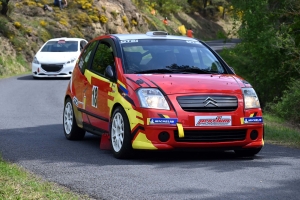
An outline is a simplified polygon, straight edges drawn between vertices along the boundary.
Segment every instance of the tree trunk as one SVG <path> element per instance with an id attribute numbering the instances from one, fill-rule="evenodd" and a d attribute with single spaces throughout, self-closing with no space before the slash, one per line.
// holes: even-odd
<path id="1" fill-rule="evenodd" d="M 2 5 L 1 14 L 3 15 L 7 15 L 8 7 L 9 0 L 5 0 L 7 1 L 2 1 Z"/>

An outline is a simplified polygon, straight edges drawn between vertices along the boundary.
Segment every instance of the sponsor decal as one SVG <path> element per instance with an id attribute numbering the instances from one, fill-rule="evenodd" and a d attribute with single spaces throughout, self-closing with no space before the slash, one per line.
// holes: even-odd
<path id="1" fill-rule="evenodd" d="M 135 43 L 139 41 L 137 40 L 122 40 L 119 42 L 124 43 Z"/>
<path id="2" fill-rule="evenodd" d="M 197 44 L 195 43 L 199 44 L 201 42 L 197 41 L 185 41 L 188 43 Z"/>
<path id="3" fill-rule="evenodd" d="M 195 126 L 230 126 L 232 125 L 232 121 L 231 116 L 195 116 Z"/>
<path id="4" fill-rule="evenodd" d="M 73 102 L 78 108 L 78 102 L 79 102 L 77 98 L 74 96 L 73 98 Z"/>
<path id="5" fill-rule="evenodd" d="M 244 122 L 245 124 L 254 123 L 263 123 L 263 118 L 261 117 L 246 117 L 248 118 L 244 118 Z"/>
<path id="6" fill-rule="evenodd" d="M 96 108 L 97 108 L 97 104 L 98 92 L 98 87 L 93 85 L 92 94 L 92 106 Z"/>
<path id="7" fill-rule="evenodd" d="M 73 98 L 73 102 L 78 108 L 79 106 L 79 104 L 83 104 L 83 102 L 79 101 L 75 95 Z"/>
<path id="8" fill-rule="evenodd" d="M 148 123 L 153 124 L 177 124 L 178 120 L 177 118 L 150 118 L 150 122 Z"/>

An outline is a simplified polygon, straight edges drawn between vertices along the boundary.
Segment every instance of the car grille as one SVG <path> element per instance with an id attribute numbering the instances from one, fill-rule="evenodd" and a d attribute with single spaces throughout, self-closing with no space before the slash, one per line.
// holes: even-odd
<path id="1" fill-rule="evenodd" d="M 179 138 L 177 129 L 174 131 L 174 135 L 175 141 L 180 142 L 221 142 L 236 141 L 240 141 L 245 140 L 247 130 L 245 129 L 242 129 L 238 130 L 185 130 L 184 133 L 184 138 Z"/>
<path id="2" fill-rule="evenodd" d="M 211 95 L 212 96 L 205 95 L 199 96 L 201 95 L 197 96 L 183 96 L 177 97 L 177 100 L 179 104 L 184 111 L 191 112 L 227 112 L 236 110 L 238 106 L 238 100 L 235 96 L 231 96 Z"/>
<path id="3" fill-rule="evenodd" d="M 63 67 L 63 65 L 61 64 L 42 64 L 41 67 L 42 69 L 48 72 L 59 72 Z"/>

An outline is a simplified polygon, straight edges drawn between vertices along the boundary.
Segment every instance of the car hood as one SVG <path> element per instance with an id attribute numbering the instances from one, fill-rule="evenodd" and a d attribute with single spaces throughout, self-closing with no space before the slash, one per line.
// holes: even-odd
<path id="1" fill-rule="evenodd" d="M 40 63 L 49 63 L 47 64 L 56 63 L 65 63 L 75 58 L 76 59 L 78 58 L 79 54 L 78 52 L 38 52 L 35 56 Z"/>
<path id="2" fill-rule="evenodd" d="M 135 89 L 142 87 L 158 87 L 163 90 L 167 94 L 176 94 L 199 93 L 224 93 L 241 94 L 241 87 L 251 87 L 251 85 L 243 80 L 243 79 L 235 75 L 225 75 L 197 74 L 193 75 L 179 74 L 168 74 L 170 75 L 162 74 L 149 75 L 144 74 L 140 75 L 127 75 L 127 83 Z"/>

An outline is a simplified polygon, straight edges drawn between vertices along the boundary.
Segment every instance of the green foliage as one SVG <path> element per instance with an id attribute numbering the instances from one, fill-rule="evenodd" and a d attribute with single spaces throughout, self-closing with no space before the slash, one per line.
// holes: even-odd
<path id="1" fill-rule="evenodd" d="M 299 112 L 300 114 L 300 106 L 299 102 L 300 96 L 300 80 L 292 80 L 288 86 L 288 89 L 284 91 L 283 96 L 279 98 L 277 103 L 272 103 L 268 105 L 268 107 L 272 112 L 278 116 L 288 120 L 299 125 L 300 117 Z"/>
<path id="2" fill-rule="evenodd" d="M 0 76 L 6 75 L 4 76 L 18 74 L 26 72 L 29 72 L 30 68 L 29 64 L 28 63 L 22 55 L 18 54 L 16 57 L 10 56 L 5 56 L 5 57 L 0 55 Z"/>
<path id="3" fill-rule="evenodd" d="M 299 8 L 299 4 L 297 0 L 272 1 L 262 0 L 243 1 L 237 0 L 232 0 L 236 19 L 241 20 L 242 24 L 237 33 L 243 42 L 234 50 L 230 51 L 226 56 L 234 56 L 228 60 L 238 73 L 240 75 L 246 78 L 254 87 L 257 91 L 263 106 L 268 102 L 274 101 L 274 97 L 281 97 L 283 93 L 287 88 L 292 78 L 299 78 L 299 66 L 300 50 L 297 46 L 296 40 L 297 36 L 298 24 L 300 20 L 300 16 L 294 8 Z M 294 11 L 294 14 L 289 14 Z"/>

